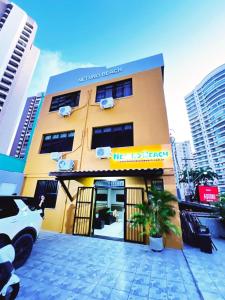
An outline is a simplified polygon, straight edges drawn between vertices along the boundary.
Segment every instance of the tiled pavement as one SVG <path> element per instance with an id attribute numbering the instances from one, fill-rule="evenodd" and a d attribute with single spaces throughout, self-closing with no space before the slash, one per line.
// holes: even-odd
<path id="1" fill-rule="evenodd" d="M 200 290 L 204 300 L 225 300 L 225 240 L 220 239 L 216 239 L 214 242 L 218 250 L 213 252 L 212 254 L 207 254 L 202 252 L 198 249 L 186 246 L 184 249 L 184 253 L 193 274 L 198 287 Z"/>
<path id="2" fill-rule="evenodd" d="M 160 253 L 154 253 L 149 250 L 148 246 L 107 240 L 59 234 L 47 232 L 42 232 L 34 247 L 32 255 L 24 266 L 16 271 L 21 280 L 21 288 L 18 299 L 37 300 L 92 300 L 96 299 L 115 300 L 157 300 L 161 299 L 174 300 L 195 300 L 202 299 L 196 286 L 182 251 L 167 249 Z M 188 249 L 186 250 L 189 263 L 195 265 L 199 256 L 203 262 L 206 254 L 198 255 L 201 250 L 194 251 L 195 255 Z M 224 267 L 221 275 L 221 279 L 225 272 Z M 207 294 L 208 299 L 216 300 L 221 298 L 209 298 Z"/>

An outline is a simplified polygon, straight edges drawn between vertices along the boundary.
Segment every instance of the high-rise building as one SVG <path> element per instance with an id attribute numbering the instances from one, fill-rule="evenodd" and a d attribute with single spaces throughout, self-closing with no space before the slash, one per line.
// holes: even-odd
<path id="1" fill-rule="evenodd" d="M 176 153 L 176 157 L 177 161 L 180 171 L 187 169 L 189 170 L 194 168 L 194 161 L 193 154 L 192 154 L 190 141 L 186 141 L 182 142 L 177 142 L 175 143 Z"/>
<path id="2" fill-rule="evenodd" d="M 39 49 L 33 46 L 33 43 L 37 29 L 37 25 L 21 8 L 7 0 L 0 0 L 0 153 L 9 154 L 10 152 L 20 118 L 26 101 L 26 95 L 39 54 Z"/>
<path id="3" fill-rule="evenodd" d="M 221 192 L 225 192 L 225 64 L 217 68 L 206 76 L 194 90 L 185 97 L 186 104 L 191 128 L 193 141 L 195 149 L 195 159 L 197 167 L 204 167 L 202 168 L 211 167 L 219 176 L 219 185 Z"/>
<path id="4" fill-rule="evenodd" d="M 15 138 L 13 144 L 10 155 L 19 158 L 25 158 L 28 148 L 28 146 L 32 137 L 33 128 L 35 127 L 35 119 L 39 110 L 38 110 L 44 96 L 44 93 L 40 93 L 35 96 L 31 97 L 28 97 L 23 112 Z"/>
<path id="5" fill-rule="evenodd" d="M 194 162 L 193 154 L 192 153 L 190 141 L 179 142 L 175 142 L 175 138 L 171 137 L 171 141 L 173 156 L 175 173 L 178 198 L 184 200 L 186 194 L 189 192 L 186 185 L 182 183 L 178 182 L 180 181 L 181 173 L 185 170 L 189 171 L 195 167 Z"/>

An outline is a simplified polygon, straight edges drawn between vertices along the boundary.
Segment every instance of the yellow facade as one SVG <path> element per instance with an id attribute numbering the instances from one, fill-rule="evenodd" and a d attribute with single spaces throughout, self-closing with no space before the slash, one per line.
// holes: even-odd
<path id="1" fill-rule="evenodd" d="M 29 153 L 25 170 L 25 178 L 23 190 L 23 195 L 30 196 L 34 196 L 37 180 L 44 180 L 55 179 L 47 175 L 51 172 L 57 171 L 56 162 L 50 159 L 50 154 L 40 154 L 40 149 L 42 142 L 43 134 L 75 130 L 74 142 L 72 151 L 63 153 L 63 158 L 75 160 L 75 171 L 106 170 L 110 170 L 110 159 L 97 159 L 94 149 L 91 149 L 92 132 L 92 128 L 96 127 L 121 124 L 126 123 L 133 123 L 134 133 L 134 146 L 140 146 L 162 144 L 169 144 L 168 124 L 164 97 L 162 71 L 160 67 L 145 71 L 139 72 L 126 76 L 94 83 L 90 83 L 83 86 L 72 89 L 65 90 L 52 94 L 47 94 L 44 101 Z M 75 201 L 71 203 L 60 184 L 55 209 L 46 209 L 43 227 L 45 229 L 61 232 L 71 233 L 76 202 L 77 187 L 82 186 L 93 187 L 95 177 L 76 180 L 64 181 Z M 115 106 L 111 109 L 102 110 L 95 101 L 97 86 L 130 78 L 132 78 L 132 88 L 133 92 L 131 96 L 115 99 Z M 49 112 L 49 110 L 53 96 L 66 94 L 65 93 L 81 90 L 79 106 L 74 108 L 71 116 L 63 118 L 59 115 L 57 111 Z M 164 188 L 175 194 L 175 181 L 173 168 L 165 168 L 164 173 L 162 177 L 164 181 Z M 145 183 L 143 177 L 125 177 L 126 187 L 141 187 L 145 188 Z M 165 239 L 166 246 L 180 248 L 182 244 L 181 240 L 171 235 Z M 180 225 L 178 208 L 175 223 Z"/>

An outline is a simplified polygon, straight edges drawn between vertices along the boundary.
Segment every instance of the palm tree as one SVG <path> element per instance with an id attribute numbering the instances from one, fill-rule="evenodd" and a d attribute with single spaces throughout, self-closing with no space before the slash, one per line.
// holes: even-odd
<path id="1" fill-rule="evenodd" d="M 196 169 L 184 170 L 181 174 L 180 182 L 187 183 L 188 183 L 188 176 L 189 178 L 189 182 L 197 183 L 200 182 L 207 180 L 213 180 L 218 177 L 217 173 L 216 173 L 212 170 L 213 169 L 209 167 L 205 169 L 203 168 Z"/>
<path id="2" fill-rule="evenodd" d="M 172 232 L 177 235 L 181 235 L 181 229 L 171 222 L 171 217 L 175 216 L 176 212 L 171 202 L 177 202 L 177 198 L 173 194 L 168 191 L 158 191 L 152 188 L 149 193 L 149 201 L 150 202 L 136 205 L 139 211 L 133 214 L 131 220 L 132 227 L 136 228 L 137 226 L 141 225 L 143 226 L 143 230 L 142 234 L 146 234 L 155 237 L 161 237 L 165 234 Z"/>

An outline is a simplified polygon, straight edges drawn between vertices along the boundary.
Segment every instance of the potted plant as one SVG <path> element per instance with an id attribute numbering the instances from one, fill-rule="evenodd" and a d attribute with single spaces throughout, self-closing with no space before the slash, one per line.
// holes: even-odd
<path id="1" fill-rule="evenodd" d="M 146 235 L 150 237 L 150 249 L 154 251 L 162 251 L 164 247 L 163 242 L 163 236 L 168 233 L 172 232 L 176 235 L 181 236 L 181 229 L 171 222 L 171 217 L 175 216 L 176 212 L 174 208 L 171 203 L 173 202 L 177 202 L 177 198 L 173 194 L 168 191 L 159 191 L 152 188 L 148 193 L 148 203 L 138 204 L 135 207 L 139 210 L 133 214 L 131 218 L 131 222 L 133 229 L 140 225 L 144 226 L 143 227 L 143 232 L 140 234 Z"/>

